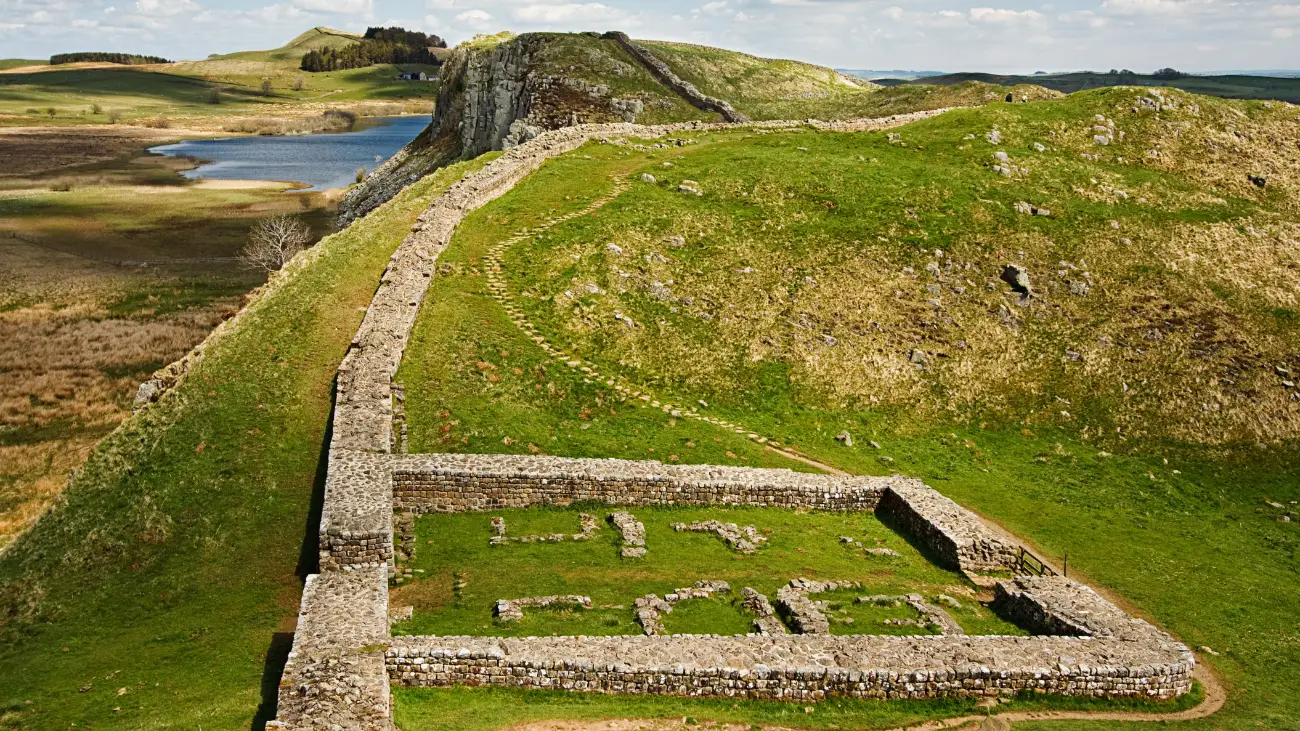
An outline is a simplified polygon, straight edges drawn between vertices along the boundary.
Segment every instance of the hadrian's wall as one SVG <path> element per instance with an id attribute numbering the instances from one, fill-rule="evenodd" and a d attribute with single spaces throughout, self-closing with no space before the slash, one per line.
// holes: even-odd
<path id="1" fill-rule="evenodd" d="M 917 636 L 913 637 L 802 635 L 579 637 L 396 637 L 385 656 L 392 681 L 409 686 L 483 685 L 596 692 L 808 701 L 834 696 L 891 699 L 991 696 L 1026 691 L 1085 696 L 1171 698 L 1190 690 L 1194 660 L 1187 648 L 1143 621 L 1130 618 L 1087 588 L 1060 577 L 1019 578 L 1011 590 L 1026 612 L 1050 617 L 1062 611 L 1086 617 L 1081 636 Z"/>
<path id="2" fill-rule="evenodd" d="M 646 127 L 628 124 L 586 125 L 549 132 L 511 149 L 437 198 L 393 256 L 339 372 L 320 535 L 321 571 L 306 582 L 292 651 L 281 680 L 277 718 L 269 726 L 287 731 L 391 731 L 390 679 L 413 685 L 492 684 L 581 690 L 781 698 L 820 698 L 829 692 L 878 698 L 985 694 L 1032 688 L 1071 694 L 1167 697 L 1188 691 L 1193 658 L 1184 646 L 1066 579 L 1021 577 L 998 587 L 998 600 L 1032 627 L 1081 636 L 1019 638 L 750 637 L 534 638 L 390 638 L 388 629 L 387 570 L 393 554 L 392 511 L 448 511 L 570 501 L 763 505 L 880 511 L 946 562 L 969 572 L 1008 568 L 1017 548 L 982 525 L 974 515 L 915 480 L 804 475 L 784 470 L 668 466 L 656 463 L 499 456 L 393 455 L 392 381 L 437 260 L 463 216 L 506 192 L 545 161 L 599 137 L 655 137 L 685 131 L 727 129 L 737 125 L 695 123 Z M 886 128 L 941 113 L 937 110 L 874 120 L 807 124 L 821 130 L 856 131 Z M 764 122 L 745 126 L 776 128 L 805 126 L 796 122 Z"/>
<path id="3" fill-rule="evenodd" d="M 696 86 L 678 77 L 665 62 L 656 56 L 648 49 L 634 42 L 625 33 L 614 31 L 602 36 L 613 40 L 644 66 L 658 80 L 666 86 L 689 101 L 692 105 L 700 109 L 718 113 L 728 122 L 742 123 L 749 121 L 748 117 L 734 108 L 728 101 L 704 95 Z"/>

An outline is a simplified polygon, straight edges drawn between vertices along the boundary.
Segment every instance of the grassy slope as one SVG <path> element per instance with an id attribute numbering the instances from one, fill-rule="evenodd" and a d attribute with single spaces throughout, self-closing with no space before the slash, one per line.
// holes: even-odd
<path id="1" fill-rule="evenodd" d="M 831 69 L 794 61 L 765 59 L 727 50 L 687 44 L 650 41 L 639 41 L 668 64 L 682 78 L 692 83 L 705 94 L 730 101 L 737 109 L 756 119 L 840 119 L 877 116 L 950 106 L 982 104 L 1002 98 L 1011 89 L 985 84 L 968 84 L 955 89 L 879 89 L 865 81 L 857 81 L 857 87 L 845 82 L 845 77 Z M 1043 98 L 1042 89 L 1024 89 L 1034 99 Z"/>
<path id="2" fill-rule="evenodd" d="M 610 96 L 618 98 L 640 98 L 645 104 L 645 111 L 636 118 L 640 124 L 652 124 L 694 120 L 720 121 L 720 115 L 697 109 L 679 95 L 662 85 L 637 61 L 613 40 L 598 38 L 584 34 L 562 33 L 535 33 L 541 40 L 540 51 L 532 61 L 538 73 L 584 81 L 594 86 L 601 85 L 608 87 Z"/>
<path id="3" fill-rule="evenodd" d="M 1300 677 L 1300 648 L 1293 597 L 1299 589 L 1296 523 L 1279 521 L 1298 499 L 1295 442 L 1283 419 L 1270 446 L 1231 441 L 1209 448 L 1200 441 L 1221 439 L 1214 419 L 1172 409 L 1182 387 L 1211 388 L 1176 368 L 1163 373 L 1171 411 L 1132 422 L 1133 439 L 1094 436 L 1096 427 L 1132 408 L 1106 389 L 1071 419 L 1054 417 L 1051 394 L 1081 387 L 1077 374 L 1046 381 L 1024 401 L 980 400 L 956 414 L 900 406 L 850 407 L 809 388 L 800 372 L 748 362 L 753 349 L 778 362 L 781 350 L 743 336 L 739 357 L 702 376 L 689 373 L 736 346 L 724 329 L 703 329 L 698 340 L 664 340 L 683 320 L 643 294 L 641 278 L 690 282 L 690 271 L 660 272 L 640 259 L 667 233 L 685 232 L 694 246 L 683 254 L 697 275 L 714 260 L 727 272 L 759 253 L 738 241 L 803 242 L 795 258 L 829 255 L 838 241 L 869 241 L 875 226 L 890 242 L 867 248 L 871 259 L 923 267 L 923 248 L 945 247 L 984 268 L 999 268 L 1007 251 L 956 248 L 967 223 L 974 241 L 1012 241 L 1051 268 L 1057 258 L 1106 260 L 1091 224 L 1119 220 L 1140 253 L 1153 251 L 1139 237 L 1193 223 L 1177 240 L 1190 240 L 1220 219 L 1260 225 L 1294 206 L 1286 187 L 1264 194 L 1238 183 L 1239 163 L 1221 167 L 1217 155 L 1166 142 L 1166 161 L 1143 170 L 1116 161 L 1132 151 L 1108 150 L 1104 161 L 1069 174 L 1080 149 L 1090 152 L 1091 114 L 1126 109 L 1132 102 L 1105 90 L 1056 102 L 962 111 L 899 130 L 907 146 L 889 145 L 882 135 L 760 137 L 742 144 L 709 144 L 635 157 L 659 176 L 666 155 L 676 161 L 670 177 L 699 179 L 707 192 L 703 200 L 637 187 L 592 218 L 573 221 L 506 259 L 519 300 L 551 340 L 602 367 L 689 397 L 703 395 L 724 415 L 852 472 L 913 474 L 1028 538 L 1076 572 L 1109 589 L 1195 647 L 1207 645 L 1220 654 L 1201 656 L 1228 682 L 1230 699 L 1222 713 L 1187 728 L 1290 728 L 1300 711 L 1292 686 Z M 639 699 L 622 703 L 537 695 L 402 691 L 397 698 L 406 729 L 445 728 L 470 718 L 599 717 L 637 714 L 771 720 L 766 709 Z M 616 150 L 593 145 L 552 164 L 500 202 L 515 211 L 554 205 L 547 183 L 594 187 L 628 167 Z M 408 380 L 408 407 L 418 448 L 447 449 L 434 426 L 440 413 L 472 415 L 462 424 L 483 428 L 468 397 L 491 389 L 443 389 L 477 377 L 469 367 L 424 393 Z M 617 241 L 630 258 L 617 266 L 634 274 L 616 305 L 643 323 L 661 322 L 653 348 L 628 350 L 603 303 L 551 297 L 585 280 L 617 292 L 604 246 Z M 1137 268 L 1105 275 L 1114 294 L 1153 285 L 1164 297 L 1200 297 L 1213 272 L 1157 273 L 1130 252 L 1120 259 Z M 1239 300 L 1234 285 L 1270 292 L 1246 278 L 1212 288 L 1237 317 L 1222 344 L 1251 331 L 1288 343 L 1295 331 L 1259 300 Z M 986 167 L 990 149 L 981 133 L 999 123 L 1016 163 L 1031 166 L 1033 186 L 1001 180 Z M 1282 111 L 1185 98 L 1215 124 L 1264 124 Z M 1040 193 L 1050 194 L 1057 219 L 977 214 L 980 197 L 1003 205 Z M 526 223 L 499 221 L 491 205 L 464 226 L 457 238 L 499 240 Z M 1089 176 L 1163 201 L 1159 211 L 1100 198 Z M 787 197 L 786 210 L 749 213 L 738 192 L 751 190 L 756 177 L 766 181 L 765 206 Z M 1054 166 L 1020 153 L 1045 129 L 1058 129 Z M 558 455 L 595 452 L 576 430 L 547 448 Z M 1248 245 L 1230 237 L 1201 253 L 1255 258 Z M 645 457 L 642 445 L 600 445 L 603 456 Z M 1102 299 L 1092 315 L 1069 315 L 1084 323 L 1128 310 Z M 744 301 L 734 280 L 710 295 L 722 303 Z M 876 711 L 849 711 L 851 722 L 867 727 L 884 723 Z M 1118 728 L 1111 724 L 1025 724 L 1025 728 Z M 1136 148 L 1152 141 L 1129 121 L 1121 121 Z M 852 430 L 858 445 L 846 449 L 831 438 L 843 427 Z M 780 276 L 802 278 L 803 269 L 768 262 Z M 929 296 L 920 284 L 905 284 L 904 300 Z M 1045 289 L 1051 302 L 1070 303 L 1058 284 Z M 1294 415 L 1294 406 L 1271 402 L 1261 411 Z M 952 400 L 951 387 L 934 386 L 936 404 Z M 1252 398 L 1272 399 L 1275 391 L 1262 382 Z M 1271 371 L 1270 355 L 1252 354 L 1261 371 Z M 961 150 L 966 132 L 979 133 L 971 151 Z M 1065 188 L 1057 189 L 1044 168 L 1064 176 Z M 876 188 L 875 196 L 851 193 L 859 183 Z M 1273 276 L 1276 264 L 1252 270 L 1252 276 Z M 952 197 L 928 191 L 940 179 Z M 1025 234 L 1052 225 L 1050 239 Z M 779 292 L 779 281 L 760 283 L 763 292 Z M 1262 147 L 1248 153 L 1261 162 L 1271 154 Z M 777 224 L 787 227 L 781 237 L 763 233 Z M 947 307 L 959 307 L 960 298 L 946 291 Z M 872 278 L 864 273 L 858 280 L 870 295 Z M 1045 241 L 1064 250 L 1034 252 Z M 1160 322 L 1139 308 L 1135 318 Z M 416 327 L 428 331 L 428 309 Z M 1163 348 L 1148 338 L 1144 352 Z M 970 323 L 976 312 L 954 315 Z M 1038 346 L 1059 348 L 1049 337 Z"/>
<path id="4" fill-rule="evenodd" d="M 1023 76 L 976 73 L 959 73 L 914 80 L 908 84 L 945 85 L 973 81 L 1002 85 L 1033 84 L 1067 93 L 1083 90 L 1115 86 L 1153 86 L 1177 88 L 1188 92 L 1226 98 L 1257 99 L 1272 99 L 1300 103 L 1300 79 L 1236 75 L 1208 76 L 1189 76 L 1176 79 L 1162 79 L 1143 74 L 1117 74 L 1080 72 L 1039 76 Z"/>
<path id="5" fill-rule="evenodd" d="M 330 239 L 290 282 L 246 311 L 240 327 L 213 346 L 174 396 L 135 418 L 102 443 L 60 505 L 0 558 L 0 631 L 5 641 L 0 652 L 0 727 L 15 728 L 169 728 L 247 728 L 265 697 L 272 697 L 296 612 L 301 576 L 313 568 L 315 523 L 313 495 L 319 491 L 333 376 L 389 256 L 431 197 L 477 163 L 467 163 L 426 178 L 369 218 Z"/>

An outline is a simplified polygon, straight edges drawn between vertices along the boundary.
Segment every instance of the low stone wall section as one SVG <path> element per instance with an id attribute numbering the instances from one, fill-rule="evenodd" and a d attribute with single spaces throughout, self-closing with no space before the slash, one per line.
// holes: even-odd
<path id="1" fill-rule="evenodd" d="M 779 469 L 664 464 L 653 461 L 561 458 L 514 455 L 406 455 L 392 459 L 393 506 L 398 509 L 418 513 L 446 513 L 593 502 L 615 505 L 710 505 L 805 508 L 836 510 L 874 510 L 886 489 L 901 478 L 814 475 Z"/>
<path id="2" fill-rule="evenodd" d="M 348 569 L 363 566 L 384 566 L 392 560 L 394 547 L 392 528 L 393 503 L 392 498 L 392 468 L 383 456 L 345 450 L 331 451 L 319 532 L 320 565 L 322 570 Z"/>
<path id="3" fill-rule="evenodd" d="M 892 520 L 907 535 L 924 546 L 942 563 L 951 568 L 974 574 L 1015 569 L 1018 563 L 1020 547 L 1005 540 L 986 526 L 972 513 L 918 480 L 900 480 L 894 484 L 882 499 L 878 512 Z"/>
<path id="4" fill-rule="evenodd" d="M 738 111 L 728 101 L 704 95 L 697 87 L 677 76 L 665 62 L 656 56 L 648 49 L 632 41 L 626 33 L 615 31 L 604 34 L 604 38 L 612 39 L 645 67 L 655 78 L 696 107 L 703 110 L 718 113 L 728 122 L 741 123 L 749 121 L 749 117 Z"/>
<path id="5" fill-rule="evenodd" d="M 294 731 L 385 731 L 392 729 L 389 683 L 385 667 L 384 649 L 389 641 L 387 573 L 383 566 L 310 575 L 304 587 L 294 641 L 279 685 L 277 719 L 267 723 L 267 728 Z"/>
<path id="6" fill-rule="evenodd" d="M 486 638 L 482 637 L 397 637 L 386 655 L 391 680 L 406 686 L 486 685 L 596 692 L 786 700 L 820 700 L 830 696 L 902 699 L 1009 695 L 1023 690 L 1082 696 L 1171 698 L 1190 690 L 1194 660 L 1187 648 L 1144 622 L 1128 620 L 1111 634 L 1080 637 L 797 635 Z M 1064 578 L 1047 577 L 1033 586 L 1047 611 L 1052 611 L 1054 598 L 1068 598 L 1067 605 L 1078 609 L 1082 600 L 1100 617 L 1124 614 L 1097 595 Z"/>

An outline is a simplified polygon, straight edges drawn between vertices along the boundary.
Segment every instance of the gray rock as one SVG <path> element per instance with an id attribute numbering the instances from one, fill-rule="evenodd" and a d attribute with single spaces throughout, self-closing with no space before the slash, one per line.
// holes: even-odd
<path id="1" fill-rule="evenodd" d="M 641 181 L 646 183 L 653 184 L 657 184 L 657 179 L 652 175 L 644 172 L 641 176 Z"/>
<path id="2" fill-rule="evenodd" d="M 852 436 L 847 430 L 843 430 L 834 438 L 838 441 L 848 447 L 852 447 L 854 443 Z"/>
<path id="3" fill-rule="evenodd" d="M 1033 295 L 1030 279 L 1026 269 L 1020 265 L 1012 264 L 1007 264 L 1000 276 L 1000 279 L 1005 282 L 1016 292 L 1020 294 L 1023 298 L 1027 298 Z"/>

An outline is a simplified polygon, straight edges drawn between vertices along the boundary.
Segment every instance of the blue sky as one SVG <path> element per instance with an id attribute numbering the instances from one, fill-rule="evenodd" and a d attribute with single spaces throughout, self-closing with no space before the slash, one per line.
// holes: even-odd
<path id="1" fill-rule="evenodd" d="M 361 32 L 367 25 L 401 25 L 439 34 L 453 44 L 482 32 L 542 30 L 626 30 L 635 37 L 694 42 L 848 68 L 1017 71 L 1126 68 L 1148 71 L 1165 65 L 1191 71 L 1234 69 L 1300 68 L 1300 0 L 1064 0 L 1044 3 L 1033 0 L 666 0 L 660 2 L 527 0 L 0 0 L 0 56 L 41 58 L 60 51 L 96 50 L 146 53 L 193 60 L 214 53 L 274 47 L 316 24 Z"/>

